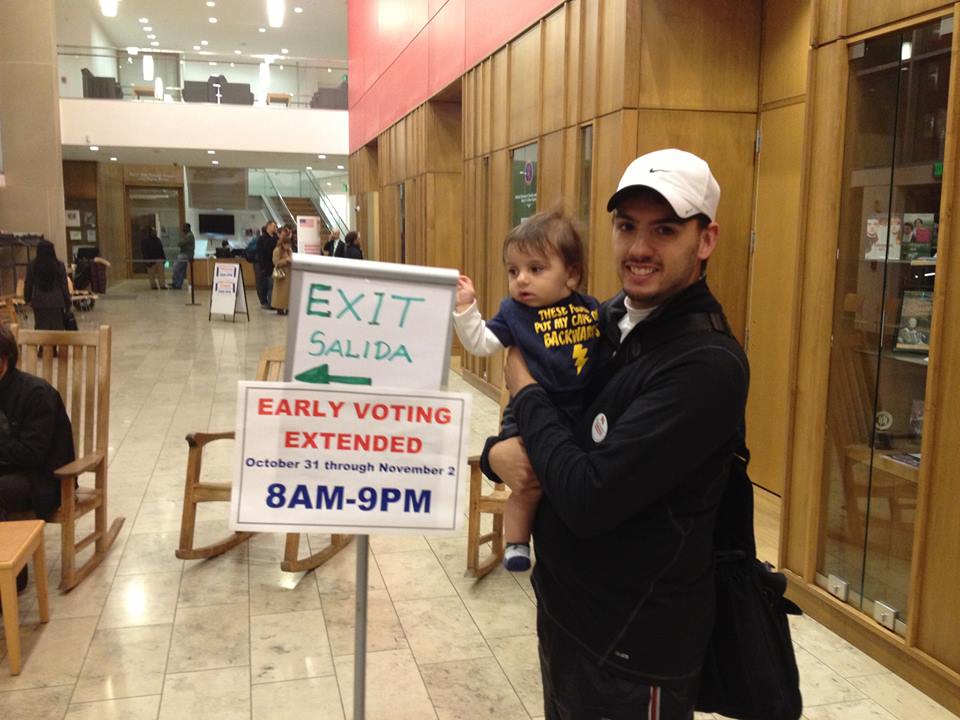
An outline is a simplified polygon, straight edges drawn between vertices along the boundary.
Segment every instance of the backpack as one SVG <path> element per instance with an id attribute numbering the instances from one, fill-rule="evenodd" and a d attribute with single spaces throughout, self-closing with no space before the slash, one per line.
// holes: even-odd
<path id="1" fill-rule="evenodd" d="M 258 261 L 257 248 L 259 236 L 255 236 L 247 245 L 245 249 L 245 259 L 251 263 L 255 263 Z"/>

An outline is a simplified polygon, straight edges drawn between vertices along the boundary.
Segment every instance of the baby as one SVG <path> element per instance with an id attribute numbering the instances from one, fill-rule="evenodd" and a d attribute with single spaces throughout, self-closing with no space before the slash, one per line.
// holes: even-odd
<path id="1" fill-rule="evenodd" d="M 518 347 L 532 375 L 550 393 L 555 405 L 570 415 L 574 415 L 581 405 L 581 395 L 593 366 L 593 348 L 600 333 L 598 325 L 599 305 L 595 298 L 577 292 L 584 270 L 582 241 L 574 224 L 563 212 L 539 212 L 511 230 L 504 241 L 502 253 L 508 276 L 509 297 L 502 300 L 498 313 L 485 324 L 477 306 L 475 289 L 469 277 L 461 275 L 458 285 L 454 321 L 457 334 L 469 353 L 486 357 L 510 345 Z M 504 516 L 506 547 L 503 564 L 510 571 L 522 571 L 530 568 L 530 535 L 541 491 L 536 488 L 527 493 L 513 492 L 507 501 Z M 500 438 L 519 434 L 508 407 L 504 412 Z"/>

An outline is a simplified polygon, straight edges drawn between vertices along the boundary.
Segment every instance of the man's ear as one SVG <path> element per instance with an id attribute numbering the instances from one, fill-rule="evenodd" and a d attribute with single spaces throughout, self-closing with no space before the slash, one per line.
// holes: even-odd
<path id="1" fill-rule="evenodd" d="M 698 259 L 702 261 L 708 259 L 716 247 L 719 235 L 719 225 L 715 222 L 711 222 L 705 229 L 700 232 L 700 238 L 697 255 Z"/>

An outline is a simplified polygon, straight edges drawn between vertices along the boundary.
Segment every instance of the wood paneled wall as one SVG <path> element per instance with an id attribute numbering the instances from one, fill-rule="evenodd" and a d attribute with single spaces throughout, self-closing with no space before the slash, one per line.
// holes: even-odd
<path id="1" fill-rule="evenodd" d="M 845 0 L 841 2 L 837 0 L 815 0 L 815 13 L 812 36 L 813 45 L 823 45 L 840 38 L 846 38 L 884 26 L 903 21 L 914 24 L 926 13 L 941 11 L 951 8 L 953 3 L 940 0 Z"/>

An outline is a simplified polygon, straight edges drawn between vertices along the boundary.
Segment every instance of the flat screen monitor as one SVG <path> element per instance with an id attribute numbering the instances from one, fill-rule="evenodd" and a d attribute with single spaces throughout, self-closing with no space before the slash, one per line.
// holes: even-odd
<path id="1" fill-rule="evenodd" d="M 234 216 L 230 214 L 199 214 L 199 233 L 204 234 L 231 235 L 235 235 L 235 229 Z"/>

